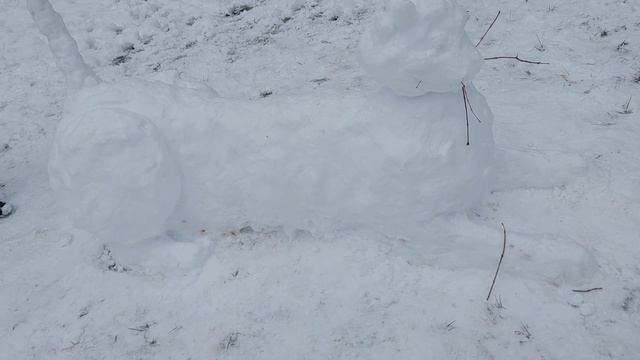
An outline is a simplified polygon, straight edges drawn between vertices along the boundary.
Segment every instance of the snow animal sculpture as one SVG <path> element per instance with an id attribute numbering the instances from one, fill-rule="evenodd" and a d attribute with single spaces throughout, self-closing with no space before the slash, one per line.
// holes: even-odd
<path id="1" fill-rule="evenodd" d="M 490 180 L 493 152 L 492 115 L 483 97 L 470 83 L 482 60 L 464 31 L 466 12 L 449 0 L 422 1 L 417 5 L 407 0 L 392 0 L 363 37 L 359 51 L 360 62 L 371 75 L 388 87 L 367 97 L 344 95 L 331 97 L 314 95 L 274 96 L 256 101 L 220 98 L 214 92 L 152 81 L 126 80 L 115 83 L 103 83 L 84 62 L 62 20 L 47 0 L 27 0 L 28 8 L 41 32 L 48 38 L 50 48 L 72 91 L 56 134 L 49 166 L 51 186 L 59 193 L 75 226 L 92 232 L 106 242 L 129 245 L 165 234 L 168 229 L 179 232 L 201 229 L 222 230 L 249 222 L 253 225 L 268 225 L 307 229 L 364 226 L 390 235 L 411 236 L 436 215 L 468 210 L 480 202 Z M 469 100 L 482 123 L 471 122 L 472 145 L 466 147 L 462 81 L 467 85 Z"/>

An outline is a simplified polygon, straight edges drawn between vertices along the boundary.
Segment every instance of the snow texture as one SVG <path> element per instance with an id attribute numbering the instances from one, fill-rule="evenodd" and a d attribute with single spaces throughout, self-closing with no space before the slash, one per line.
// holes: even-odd
<path id="1" fill-rule="evenodd" d="M 412 241 L 361 229 L 341 231 L 286 231 L 252 224 L 222 232 L 198 224 L 213 222 L 207 207 L 193 217 L 199 205 L 170 216 L 170 241 L 111 244 L 70 225 L 67 210 L 51 190 L 47 167 L 56 131 L 66 113 L 128 118 L 133 123 L 154 125 L 127 129 L 157 149 L 164 146 L 183 175 L 179 150 L 152 115 L 122 104 L 127 85 L 149 92 L 130 99 L 151 98 L 157 84 L 161 99 L 175 91 L 165 116 L 191 124 L 219 118 L 215 103 L 228 102 L 225 113 L 246 114 L 270 124 L 283 117 L 305 121 L 352 119 L 381 98 L 380 85 L 357 62 L 359 38 L 383 10 L 383 0 L 116 0 L 53 0 L 86 61 L 119 101 L 107 111 L 107 98 L 91 100 L 102 108 L 73 110 L 88 88 L 73 96 L 22 0 L 0 0 L 0 198 L 13 204 L 16 212 L 0 221 L 0 359 L 98 360 L 103 359 L 167 360 L 172 359 L 532 359 L 637 360 L 640 353 L 640 246 L 640 204 L 639 97 L 640 5 L 637 1 L 568 0 L 552 2 L 499 0 L 457 0 L 471 15 L 466 27 L 475 44 L 501 9 L 502 14 L 478 49 L 486 57 L 518 54 L 521 58 L 551 63 L 543 66 L 508 60 L 486 61 L 473 82 L 491 106 L 497 155 L 495 177 L 485 201 L 467 213 L 434 218 Z M 507 249 L 490 301 L 485 301 L 502 247 L 501 221 L 507 228 Z M 465 141 L 462 97 L 458 88 L 460 118 L 454 119 L 460 143 Z M 190 102 L 195 93 L 196 110 L 211 112 L 188 118 L 193 112 L 170 105 Z M 472 119 L 470 151 L 479 145 L 481 125 Z M 210 132 L 207 149 L 231 143 Z M 476 91 L 468 84 L 471 103 L 481 109 Z M 297 111 L 312 102 L 319 104 L 314 110 Z M 419 104 L 420 97 L 395 104 Z M 187 205 L 183 192 L 177 209 Z M 232 100 L 242 109 L 231 111 Z M 337 119 L 322 115 L 341 113 Z"/>
<path id="2" fill-rule="evenodd" d="M 78 50 L 77 44 L 68 31 L 61 17 L 53 8 L 48 0 L 26 0 L 27 8 L 42 34 L 46 36 L 49 43 L 49 47 L 53 54 L 59 69 L 64 75 L 70 88 L 77 89 L 86 85 L 95 85 L 100 81 L 91 69 L 87 66 Z"/>
<path id="3" fill-rule="evenodd" d="M 180 195 L 180 174 L 166 144 L 153 123 L 144 116 L 118 108 L 81 107 L 77 112 L 70 112 L 60 125 L 53 148 L 49 167 L 52 187 L 59 192 L 59 197 L 78 227 L 88 230 L 108 241 L 118 240 L 123 237 L 141 239 L 157 235 L 173 212 Z"/>
<path id="4" fill-rule="evenodd" d="M 96 234 L 105 241 L 131 243 L 164 234 L 168 229 L 184 228 L 182 219 L 190 219 L 189 227 L 222 231 L 249 223 L 255 226 L 283 226 L 287 229 L 326 230 L 361 226 L 394 236 L 417 237 L 432 217 L 471 209 L 479 204 L 489 188 L 493 158 L 492 115 L 483 97 L 470 85 L 468 89 L 470 102 L 483 123 L 472 122 L 473 146 L 466 146 L 464 106 L 460 90 L 408 98 L 384 91 L 369 96 L 343 99 L 299 96 L 286 97 L 274 96 L 259 101 L 218 98 L 215 93 L 156 82 L 124 81 L 84 88 L 70 99 L 56 136 L 50 166 L 51 183 L 70 213 L 76 226 Z"/>
<path id="5" fill-rule="evenodd" d="M 447 0 L 412 1 L 408 0 L 390 0 L 387 9 L 379 14 L 372 27 L 365 32 L 359 46 L 359 61 L 371 76 L 397 93 L 406 96 L 419 96 L 431 92 L 453 92 L 459 90 L 462 83 L 469 83 L 480 70 L 482 59 L 463 28 L 469 16 L 455 1 Z"/>
<path id="6" fill-rule="evenodd" d="M 192 226 L 222 231 L 249 223 L 260 226 L 284 226 L 288 229 L 338 228 L 363 225 L 393 235 L 410 236 L 435 215 L 467 210 L 479 204 L 489 187 L 493 149 L 491 130 L 491 113 L 482 95 L 470 87 L 470 100 L 483 123 L 472 123 L 473 146 L 465 146 L 464 109 L 460 93 L 431 94 L 415 98 L 406 98 L 383 92 L 368 98 L 271 97 L 260 101 L 222 99 L 203 92 L 156 82 L 125 81 L 114 84 L 102 84 L 82 90 L 69 104 L 57 133 L 50 165 L 51 183 L 71 211 L 76 225 L 101 236 L 118 234 L 125 242 L 165 233 L 165 219 L 172 218 L 174 227 L 181 227 L 180 220 L 189 218 Z"/>

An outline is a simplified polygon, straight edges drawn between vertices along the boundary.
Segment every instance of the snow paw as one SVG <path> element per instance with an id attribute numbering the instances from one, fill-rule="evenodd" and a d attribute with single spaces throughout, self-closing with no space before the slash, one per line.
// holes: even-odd
<path id="1" fill-rule="evenodd" d="M 149 239 L 143 242 L 132 245 L 126 245 L 114 244 L 109 246 L 113 253 L 109 253 L 115 268 L 121 267 L 126 271 L 132 271 L 149 275 L 159 275 L 167 277 L 174 276 L 184 276 L 194 271 L 198 271 L 209 258 L 213 250 L 213 242 L 206 237 L 200 237 L 187 241 L 177 241 L 166 237 Z"/>
<path id="2" fill-rule="evenodd" d="M 595 275 L 598 271 L 599 267 L 595 257 L 590 250 L 579 244 L 567 239 L 562 239 L 546 235 L 510 234 L 507 251 L 505 257 L 504 272 L 518 276 L 539 278 L 555 286 L 559 286 L 563 284 L 570 284 L 581 283 Z"/>
<path id="3" fill-rule="evenodd" d="M 585 247 L 571 240 L 543 234 L 525 234 L 512 231 L 507 224 L 506 250 L 500 271 L 500 276 L 539 281 L 555 286 L 568 285 L 572 286 L 582 283 L 596 275 L 599 270 L 599 266 L 593 253 Z M 429 238 L 419 242 L 415 241 L 408 243 L 408 250 L 412 252 L 412 258 L 431 266 L 453 270 L 473 268 L 493 274 L 502 250 L 503 240 L 502 229 L 468 221 L 461 217 L 453 219 L 439 219 L 428 224 Z"/>
<path id="4" fill-rule="evenodd" d="M 518 189 L 539 188 L 537 189 L 550 188 L 564 185 L 578 178 L 586 172 L 586 164 L 584 160 L 580 155 L 556 152 L 533 150 L 511 150 L 498 153 L 501 158 L 499 162 L 500 168 L 496 169 L 496 181 L 492 188 L 497 191 L 505 191 Z"/>

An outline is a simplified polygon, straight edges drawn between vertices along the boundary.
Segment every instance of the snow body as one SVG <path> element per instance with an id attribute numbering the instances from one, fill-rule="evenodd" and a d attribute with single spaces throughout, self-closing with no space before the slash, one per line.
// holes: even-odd
<path id="1" fill-rule="evenodd" d="M 222 230 L 248 222 L 254 225 L 283 225 L 290 229 L 365 225 L 396 236 L 399 230 L 413 228 L 439 214 L 466 210 L 478 204 L 488 185 L 493 148 L 490 111 L 483 97 L 472 88 L 468 91 L 476 112 L 485 122 L 472 124 L 473 146 L 465 146 L 464 108 L 461 94 L 449 93 L 406 98 L 384 91 L 371 97 L 272 97 L 258 101 L 222 99 L 200 91 L 155 82 L 126 81 L 116 84 L 102 84 L 84 89 L 71 101 L 57 134 L 50 166 L 52 185 L 64 194 L 74 212 L 77 224 L 97 234 L 129 238 L 162 233 L 165 229 L 158 220 L 172 218 L 175 226 L 184 226 L 183 219 L 193 227 Z M 109 214 L 96 222 L 92 214 Z M 180 177 L 182 196 L 178 197 Z"/>
<path id="2" fill-rule="evenodd" d="M 284 226 L 289 229 L 333 229 L 363 226 L 394 236 L 415 237 L 424 229 L 420 226 L 438 215 L 464 211 L 478 205 L 488 188 L 493 157 L 492 114 L 483 98 L 469 82 L 469 101 L 483 123 L 470 123 L 473 146 L 466 146 L 465 108 L 460 87 L 408 97 L 392 82 L 380 81 L 397 93 L 385 90 L 371 95 L 271 97 L 257 101 L 221 98 L 216 93 L 200 86 L 179 86 L 175 78 L 164 76 L 164 82 L 125 81 L 113 84 L 97 83 L 86 84 L 70 97 L 54 143 L 49 169 L 52 186 L 66 203 L 75 225 L 96 234 L 105 241 L 124 244 L 164 234 L 169 229 L 183 228 L 222 231 L 249 223 L 255 226 Z M 409 38 L 414 29 L 424 39 L 453 27 L 456 46 L 464 48 L 464 21 L 454 3 L 437 2 L 445 11 L 427 12 L 402 27 L 388 28 L 386 34 L 398 39 Z M 56 22 L 57 26 L 39 26 L 50 32 L 49 39 L 66 39 L 62 47 L 55 41 L 50 43 L 55 56 L 83 62 L 59 17 L 41 1 L 33 0 L 43 11 L 32 11 L 35 21 Z M 384 13 L 373 27 L 374 31 L 384 25 L 390 16 L 395 21 L 423 8 L 406 1 L 396 1 L 388 14 Z M 419 92 L 434 88 L 434 84 L 459 83 L 458 73 L 441 72 L 437 81 L 427 79 Z M 434 28 L 423 29 L 418 19 L 435 21 Z M 450 16 L 454 22 L 440 30 L 438 24 L 448 24 L 437 16 Z M 77 78 L 92 78 L 81 66 Z M 365 35 L 363 48 L 371 44 L 372 37 Z M 389 45 L 383 41 L 372 45 L 386 49 Z M 440 49 L 451 57 L 455 50 Z M 61 66 L 61 70 L 74 74 L 74 70 Z M 416 52 L 406 48 L 409 58 Z M 401 58 L 390 58 L 386 66 Z"/>

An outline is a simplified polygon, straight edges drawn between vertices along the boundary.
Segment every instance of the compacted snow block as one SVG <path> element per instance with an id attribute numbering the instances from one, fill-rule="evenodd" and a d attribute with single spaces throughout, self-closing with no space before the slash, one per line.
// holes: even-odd
<path id="1" fill-rule="evenodd" d="M 163 137 L 152 122 L 141 115 L 119 108 L 88 108 L 83 104 L 77 109 L 68 110 L 64 120 L 59 126 L 50 159 L 50 180 L 52 187 L 58 191 L 67 204 L 67 208 L 78 227 L 89 230 L 105 239 L 118 239 L 123 232 L 132 238 L 142 239 L 156 235 L 164 228 L 178 201 L 181 192 L 179 168 L 173 159 Z"/>
<path id="2" fill-rule="evenodd" d="M 70 78 L 78 87 L 70 98 L 56 136 L 50 164 L 51 185 L 61 196 L 76 226 L 97 234 L 107 242 L 130 244 L 174 230 L 221 231 L 248 223 L 254 226 L 284 226 L 290 229 L 331 229 L 362 226 L 396 236 L 413 236 L 424 230 L 421 225 L 438 215 L 467 210 L 479 204 L 490 180 L 494 144 L 491 131 L 492 115 L 485 101 L 471 83 L 471 77 L 478 71 L 480 59 L 464 32 L 465 12 L 450 1 L 424 1 L 418 8 L 411 1 L 393 1 L 364 36 L 359 54 L 364 67 L 387 88 L 367 97 L 338 94 L 332 97 L 312 95 L 291 97 L 274 96 L 256 101 L 225 99 L 200 86 L 178 86 L 176 78 L 162 81 L 124 81 L 113 84 L 101 83 L 85 65 Z M 29 8 L 37 22 L 56 26 L 39 26 L 50 35 L 52 51 L 59 58 L 80 59 L 76 46 L 46 0 L 28 0 Z M 467 85 L 469 101 L 482 122 L 471 121 L 472 146 L 466 146 L 465 108 L 460 83 Z M 63 71 L 72 72 L 71 67 L 59 66 Z"/>
<path id="3" fill-rule="evenodd" d="M 481 68 L 482 58 L 468 37 L 464 29 L 468 16 L 465 11 L 454 2 L 447 0 L 423 0 L 414 2 L 407 0 L 390 0 L 385 11 L 380 14 L 371 28 L 365 32 L 360 44 L 359 60 L 364 69 L 375 79 L 391 88 L 397 94 L 407 96 L 418 96 L 434 92 L 443 92 L 460 93 L 461 82 L 469 83 Z"/>

